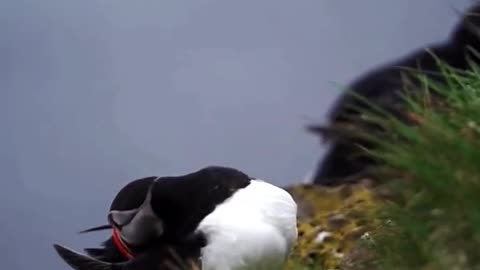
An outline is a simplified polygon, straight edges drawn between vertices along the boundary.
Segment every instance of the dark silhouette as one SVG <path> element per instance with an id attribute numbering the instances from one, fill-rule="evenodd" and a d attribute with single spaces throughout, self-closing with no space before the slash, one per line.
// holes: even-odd
<path id="1" fill-rule="evenodd" d="M 469 68 L 470 60 L 478 62 L 478 58 L 471 50 L 480 51 L 480 23 L 480 5 L 477 1 L 464 15 L 451 34 L 447 41 L 429 46 L 425 49 L 419 49 L 400 59 L 384 65 L 365 74 L 351 83 L 348 90 L 367 99 L 371 103 L 405 121 L 409 120 L 406 116 L 404 108 L 404 102 L 400 94 L 403 90 L 412 88 L 405 88 L 407 82 L 418 85 L 418 81 L 408 74 L 408 70 L 420 71 L 431 79 L 442 80 L 438 60 L 456 69 L 465 70 Z M 346 126 L 352 127 L 356 130 L 366 131 L 370 133 L 383 131 L 378 127 L 361 120 L 358 108 L 367 109 L 367 105 L 354 96 L 347 92 L 338 99 L 328 114 L 328 122 L 325 126 L 319 125 L 308 126 L 308 130 L 319 136 L 330 145 L 330 149 L 318 166 L 313 177 L 313 183 L 330 186 L 357 181 L 364 177 L 372 177 L 372 171 L 379 162 L 364 154 L 363 148 L 370 148 L 374 146 L 359 138 L 351 136 Z"/>
<path id="2" fill-rule="evenodd" d="M 113 236 L 104 241 L 101 248 L 85 248 L 86 255 L 81 254 L 60 245 L 54 245 L 57 252 L 67 263 L 75 269 L 83 270 L 118 269 L 171 269 L 166 267 L 174 261 L 186 262 L 190 261 L 198 262 L 201 249 L 207 244 L 205 236 L 197 228 L 202 219 L 214 210 L 217 205 L 225 201 L 237 191 L 249 185 L 251 180 L 249 176 L 235 169 L 217 166 L 210 166 L 186 175 L 166 177 L 146 177 L 134 180 L 121 189 L 111 203 L 109 215 L 109 224 L 85 230 L 80 233 L 111 229 L 115 230 L 129 241 L 121 241 L 127 251 L 123 251 Z"/>

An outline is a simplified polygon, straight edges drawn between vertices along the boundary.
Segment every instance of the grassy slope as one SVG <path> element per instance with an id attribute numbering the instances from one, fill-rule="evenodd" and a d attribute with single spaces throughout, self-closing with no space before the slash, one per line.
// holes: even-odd
<path id="1" fill-rule="evenodd" d="M 390 203 L 379 213 L 385 224 L 376 234 L 370 246 L 377 254 L 377 260 L 370 262 L 382 270 L 397 269 L 436 269 L 440 270 L 465 269 L 480 269 L 480 258 L 478 251 L 480 244 L 480 160 L 480 69 L 474 65 L 472 71 L 460 73 L 444 66 L 444 75 L 447 80 L 446 84 L 438 85 L 423 79 L 423 91 L 419 95 L 407 98 L 409 108 L 420 122 L 420 126 L 407 126 L 388 117 L 381 118 L 379 122 L 390 131 L 388 140 L 376 141 L 382 148 L 373 154 L 386 161 L 385 171 L 386 177 L 393 178 L 390 184 L 396 198 L 395 203 Z M 433 109 L 433 92 L 440 94 L 446 102 L 438 108 Z"/>

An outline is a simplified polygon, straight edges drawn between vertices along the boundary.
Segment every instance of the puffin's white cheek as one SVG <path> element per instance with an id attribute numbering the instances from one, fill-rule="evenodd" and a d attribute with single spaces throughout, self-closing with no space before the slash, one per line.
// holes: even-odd
<path id="1" fill-rule="evenodd" d="M 120 233 L 123 240 L 130 244 L 137 245 L 144 243 L 147 238 L 144 231 L 142 232 L 141 228 L 136 228 L 136 227 L 129 224 L 130 225 L 125 226 L 122 228 Z"/>
<path id="2" fill-rule="evenodd" d="M 163 233 L 163 228 L 162 223 L 158 220 L 154 218 L 145 217 L 140 219 L 134 218 L 133 222 L 123 227 L 121 231 L 122 238 L 127 242 L 135 245 L 139 245 L 147 243 L 153 239 L 160 237 Z"/>

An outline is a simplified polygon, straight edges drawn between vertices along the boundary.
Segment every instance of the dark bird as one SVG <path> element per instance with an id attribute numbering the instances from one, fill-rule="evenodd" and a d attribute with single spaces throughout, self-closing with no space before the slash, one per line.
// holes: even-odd
<path id="1" fill-rule="evenodd" d="M 283 189 L 258 179 L 251 178 L 242 172 L 235 169 L 216 166 L 211 166 L 186 175 L 162 177 L 150 177 L 134 180 L 121 189 L 112 202 L 108 216 L 109 224 L 82 231 L 87 232 L 105 229 L 112 229 L 112 236 L 103 243 L 103 247 L 86 249 L 87 256 L 59 245 L 55 245 L 56 252 L 74 269 L 81 270 L 125 269 L 130 270 L 171 269 L 163 267 L 176 256 L 183 261 L 193 261 L 199 264 L 203 270 L 232 270 L 248 267 L 259 269 L 265 266 L 277 267 L 283 264 L 297 239 L 297 229 L 296 222 L 297 206 L 291 195 Z"/>
<path id="2" fill-rule="evenodd" d="M 480 5 L 477 0 L 475 4 L 468 10 L 446 41 L 428 46 L 428 50 L 422 49 L 417 50 L 402 58 L 370 71 L 354 81 L 347 87 L 350 91 L 408 123 L 413 123 L 406 112 L 405 103 L 402 97 L 403 90 L 419 89 L 419 81 L 407 74 L 413 70 L 420 71 L 431 79 L 441 82 L 444 78 L 441 73 L 441 68 L 438 64 L 438 60 L 457 70 L 469 70 L 471 62 L 479 63 L 478 55 L 471 50 L 480 51 Z M 369 156 L 365 155 L 364 149 L 373 149 L 372 145 L 358 137 L 351 137 L 352 130 L 360 130 L 381 135 L 382 130 L 378 126 L 373 125 L 362 118 L 361 110 L 367 109 L 368 105 L 348 92 L 339 97 L 328 114 L 328 121 L 326 125 L 313 125 L 308 127 L 309 131 L 321 137 L 324 143 L 328 144 L 329 150 L 317 167 L 311 179 L 312 183 L 329 186 L 334 186 L 357 181 L 367 177 L 372 178 L 372 171 L 379 163 Z M 406 77 L 411 85 L 407 88 Z"/>

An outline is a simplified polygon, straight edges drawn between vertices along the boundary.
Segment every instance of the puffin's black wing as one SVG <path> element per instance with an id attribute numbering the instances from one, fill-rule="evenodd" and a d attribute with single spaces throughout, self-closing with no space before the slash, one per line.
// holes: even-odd
<path id="1" fill-rule="evenodd" d="M 127 270 L 129 263 L 111 263 L 103 262 L 88 256 L 79 253 L 73 250 L 63 246 L 54 243 L 54 248 L 62 259 L 75 270 Z"/>
<path id="2" fill-rule="evenodd" d="M 123 262 L 117 262 L 113 263 L 102 261 L 86 255 L 84 255 L 66 247 L 54 243 L 54 248 L 62 259 L 75 270 L 167 270 L 192 269 L 188 263 L 183 261 L 179 256 L 175 254 L 175 251 L 166 246 L 155 247 L 129 261 Z M 190 261 L 191 264 L 196 262 Z"/>
<path id="3" fill-rule="evenodd" d="M 99 258 L 105 255 L 105 251 L 106 252 L 104 248 L 85 248 L 84 251 L 90 256 L 98 259 Z"/>

